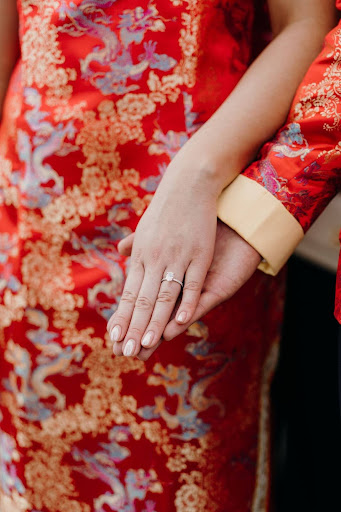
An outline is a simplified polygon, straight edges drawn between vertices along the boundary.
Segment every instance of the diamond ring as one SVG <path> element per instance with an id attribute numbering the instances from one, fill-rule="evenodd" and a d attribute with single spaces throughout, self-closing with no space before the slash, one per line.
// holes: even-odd
<path id="1" fill-rule="evenodd" d="M 161 280 L 161 284 L 163 281 L 167 281 L 169 282 L 173 281 L 179 284 L 182 288 L 184 287 L 183 282 L 182 282 L 174 277 L 174 273 L 172 272 L 167 272 L 165 277 Z"/>

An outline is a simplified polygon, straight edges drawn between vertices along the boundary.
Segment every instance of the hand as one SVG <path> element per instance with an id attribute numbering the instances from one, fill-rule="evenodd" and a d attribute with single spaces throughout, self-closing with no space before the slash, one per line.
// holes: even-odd
<path id="1" fill-rule="evenodd" d="M 234 231 L 222 222 L 218 221 L 215 247 L 213 260 L 204 283 L 199 302 L 191 320 L 180 326 L 174 318 L 174 313 L 163 334 L 163 338 L 168 341 L 186 331 L 189 326 L 218 305 L 232 297 L 248 280 L 252 275 L 258 266 L 261 260 L 259 253 Z M 131 251 L 133 235 L 122 241 L 119 247 L 120 253 L 129 257 Z M 146 361 L 161 343 L 161 338 L 153 349 L 146 349 L 142 348 L 138 356 L 139 359 Z"/>
<path id="2" fill-rule="evenodd" d="M 216 206 L 217 194 L 211 191 L 210 183 L 203 180 L 193 171 L 195 178 L 189 183 L 183 183 L 179 186 L 181 176 L 171 163 L 151 203 L 137 227 L 134 237 L 128 238 L 132 243 L 130 268 L 120 302 L 117 310 L 108 322 L 108 331 L 114 343 L 114 354 L 119 355 L 135 356 L 139 353 L 142 345 L 149 348 L 154 347 L 159 341 L 168 322 L 181 291 L 180 285 L 175 282 L 160 282 L 167 272 L 173 272 L 177 280 L 185 281 L 177 321 L 187 325 L 197 307 L 202 287 L 213 257 L 216 228 Z M 124 247 L 124 240 L 119 247 Z"/>
<path id="3" fill-rule="evenodd" d="M 181 326 L 172 319 L 168 324 L 163 334 L 164 339 L 168 341 L 183 333 L 191 324 L 199 319 L 221 303 L 231 298 L 250 278 L 256 270 L 262 259 L 259 253 L 232 229 L 220 221 L 218 222 L 215 249 L 212 263 L 207 275 L 199 301 L 198 305 L 191 321 Z"/>

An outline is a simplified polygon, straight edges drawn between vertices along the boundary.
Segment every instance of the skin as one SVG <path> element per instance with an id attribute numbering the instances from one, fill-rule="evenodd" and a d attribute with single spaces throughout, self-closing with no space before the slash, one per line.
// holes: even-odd
<path id="1" fill-rule="evenodd" d="M 169 341 L 186 331 L 191 324 L 199 319 L 211 310 L 234 295 L 248 280 L 256 270 L 261 260 L 260 255 L 242 238 L 234 231 L 222 222 L 218 220 L 214 252 L 213 260 L 205 279 L 201 292 L 198 304 L 191 320 L 183 324 L 181 324 L 175 320 L 178 304 L 176 306 L 161 338 L 155 346 L 149 349 L 142 348 L 137 356 L 140 359 L 146 361 L 151 356 L 164 340 Z M 122 255 L 130 256 L 133 242 L 133 236 L 129 236 L 122 241 L 119 245 L 119 251 Z M 117 355 L 123 355 L 122 350 L 122 344 L 117 344 Z"/>
<path id="2" fill-rule="evenodd" d="M 0 46 L 1 50 L 0 55 L 0 118 L 1 120 L 4 100 L 12 71 L 19 56 L 18 20 L 18 16 L 15 1 L 7 0 L 0 0 Z"/>
<path id="3" fill-rule="evenodd" d="M 320 50 L 324 35 L 335 25 L 334 0 L 270 0 L 269 5 L 273 27 L 276 37 L 249 69 L 232 93 L 216 112 L 183 147 L 169 165 L 159 188 L 137 227 L 131 249 L 131 267 L 118 308 L 108 323 L 108 331 L 114 343 L 114 353 L 147 358 L 146 352 L 140 352 L 142 343 L 149 350 L 159 345 L 162 336 L 169 338 L 182 331 L 197 318 L 198 312 L 209 311 L 202 303 L 204 286 L 210 286 L 210 296 L 218 293 L 213 289 L 219 283 L 210 277 L 219 257 L 219 272 L 225 275 L 233 270 L 229 280 L 242 284 L 250 277 L 260 260 L 259 254 L 226 227 L 226 236 L 217 231 L 216 203 L 220 193 L 255 156 L 260 145 L 270 138 L 285 120 L 293 97 L 306 69 Z M 169 322 L 177 306 L 180 289 L 176 283 L 161 282 L 167 271 L 172 271 L 177 279 L 184 280 L 184 290 L 175 319 Z M 225 236 L 227 241 L 216 250 L 216 243 Z M 231 297 L 229 285 L 221 296 Z M 127 241 L 121 243 L 120 250 L 126 250 Z M 232 243 L 234 263 L 229 260 Z M 228 268 L 223 267 L 225 258 L 229 263 Z M 207 301 L 213 308 L 216 303 Z"/>

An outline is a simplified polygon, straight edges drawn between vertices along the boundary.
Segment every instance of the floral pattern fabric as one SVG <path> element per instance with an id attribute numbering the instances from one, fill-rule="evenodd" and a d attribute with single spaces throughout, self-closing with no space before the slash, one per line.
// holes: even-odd
<path id="1" fill-rule="evenodd" d="M 243 173 L 247 177 L 257 182 L 277 198 L 296 219 L 305 232 L 341 188 L 341 21 L 338 26 L 327 35 L 323 50 L 311 66 L 296 94 L 285 126 L 279 131 L 274 139 L 262 148 L 259 159 L 250 165 Z M 341 324 L 341 260 L 337 279 L 335 316 Z M 337 7 L 341 10 L 341 2 L 337 2 Z"/>
<path id="2" fill-rule="evenodd" d="M 2 512 L 165 512 L 265 512 L 269 502 L 269 388 L 276 357 L 282 311 L 283 275 L 274 280 L 259 273 L 229 302 L 220 306 L 171 343 L 164 343 L 147 364 L 136 359 L 114 358 L 105 325 L 120 300 L 129 261 L 117 253 L 117 242 L 134 229 L 159 183 L 170 160 L 191 135 L 210 116 L 238 82 L 250 60 L 256 5 L 252 0 L 225 0 L 219 3 L 206 0 L 95 0 L 19 0 L 21 58 L 12 76 L 0 131 L 0 398 L 0 508 Z"/>

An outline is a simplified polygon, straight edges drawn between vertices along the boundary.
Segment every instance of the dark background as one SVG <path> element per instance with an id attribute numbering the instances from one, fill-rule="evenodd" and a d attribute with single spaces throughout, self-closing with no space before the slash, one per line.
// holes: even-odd
<path id="1" fill-rule="evenodd" d="M 273 491 L 276 512 L 341 512 L 341 428 L 338 398 L 338 324 L 333 316 L 335 285 L 335 275 L 297 257 L 293 257 L 289 262 L 288 282 L 285 318 L 282 343 L 278 368 L 274 380 L 272 394 L 274 409 L 274 455 L 275 477 L 273 483 Z"/>

